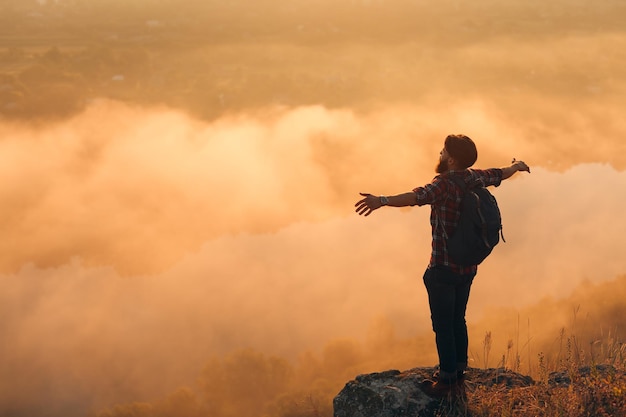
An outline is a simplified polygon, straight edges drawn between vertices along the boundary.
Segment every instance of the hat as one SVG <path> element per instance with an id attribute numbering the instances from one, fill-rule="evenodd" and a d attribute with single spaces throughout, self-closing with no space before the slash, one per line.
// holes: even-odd
<path id="1" fill-rule="evenodd" d="M 477 160 L 477 149 L 475 144 L 468 136 L 462 135 L 447 135 L 444 146 L 448 153 L 457 163 L 463 169 L 471 167 Z"/>

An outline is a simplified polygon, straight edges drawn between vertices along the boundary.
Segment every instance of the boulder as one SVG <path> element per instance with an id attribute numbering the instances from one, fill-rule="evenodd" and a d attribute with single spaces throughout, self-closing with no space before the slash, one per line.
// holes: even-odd
<path id="1" fill-rule="evenodd" d="M 360 375 L 346 384 L 342 391 L 333 399 L 334 417 L 427 417 L 440 415 L 443 406 L 448 408 L 456 402 L 465 403 L 465 398 L 434 399 L 426 395 L 420 388 L 423 379 L 431 379 L 436 368 L 415 368 L 406 371 L 392 370 L 376 373 Z M 466 385 L 473 387 L 479 386 L 513 388 L 529 386 L 534 384 L 532 378 L 501 368 L 496 369 L 471 369 L 467 371 Z"/>

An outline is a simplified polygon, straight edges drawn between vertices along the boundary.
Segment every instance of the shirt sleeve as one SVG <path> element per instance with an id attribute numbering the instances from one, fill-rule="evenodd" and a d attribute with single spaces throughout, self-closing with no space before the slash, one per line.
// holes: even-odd
<path id="1" fill-rule="evenodd" d="M 431 204 L 444 200 L 446 196 L 448 190 L 446 181 L 443 181 L 442 177 L 439 175 L 434 178 L 432 182 L 423 186 L 413 189 L 416 195 L 416 205 L 421 206 Z"/>
<path id="2" fill-rule="evenodd" d="M 471 170 L 473 176 L 481 181 L 484 187 L 493 186 L 497 187 L 501 184 L 502 178 L 502 169 L 498 168 L 493 168 L 489 169 L 482 170 L 476 169 Z"/>

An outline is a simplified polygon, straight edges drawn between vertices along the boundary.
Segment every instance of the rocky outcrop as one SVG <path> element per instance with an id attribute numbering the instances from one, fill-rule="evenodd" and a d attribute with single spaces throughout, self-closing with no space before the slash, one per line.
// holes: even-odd
<path id="1" fill-rule="evenodd" d="M 390 370 L 385 372 L 360 375 L 348 383 L 333 401 L 334 417 L 428 417 L 437 415 L 442 405 L 442 399 L 434 399 L 423 393 L 420 387 L 423 380 L 431 378 L 435 368 L 416 368 L 406 371 Z M 511 388 L 529 386 L 535 383 L 531 378 L 503 369 L 469 369 L 467 376 L 468 384 L 490 387 L 499 386 Z"/>

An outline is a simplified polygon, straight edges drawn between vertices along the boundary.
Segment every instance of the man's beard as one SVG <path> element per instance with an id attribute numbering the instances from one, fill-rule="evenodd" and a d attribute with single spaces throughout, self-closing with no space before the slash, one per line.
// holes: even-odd
<path id="1" fill-rule="evenodd" d="M 439 161 L 435 169 L 435 172 L 439 174 L 443 173 L 449 170 L 447 160 L 439 160 Z"/>

